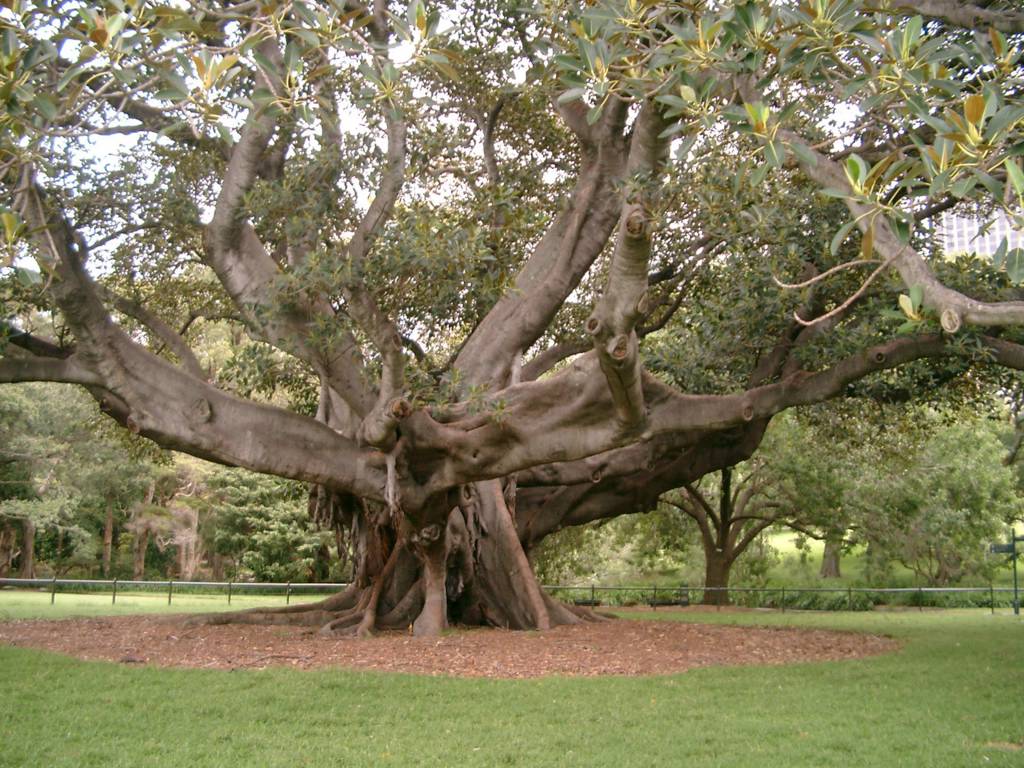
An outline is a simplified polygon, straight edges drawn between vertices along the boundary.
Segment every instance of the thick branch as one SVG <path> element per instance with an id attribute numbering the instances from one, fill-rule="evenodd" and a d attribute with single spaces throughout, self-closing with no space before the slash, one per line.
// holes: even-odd
<path id="1" fill-rule="evenodd" d="M 8 357 L 0 358 L 0 382 L 9 383 L 41 381 L 78 384 L 89 386 L 102 386 L 103 382 L 100 377 L 80 364 L 73 356 L 61 359 L 29 357 Z"/>
<path id="2" fill-rule="evenodd" d="M 920 286 L 923 292 L 923 304 L 940 316 L 943 328 L 953 334 L 966 323 L 984 326 L 1015 325 L 1024 324 L 1024 302 L 1012 301 L 993 303 L 981 302 L 949 288 L 940 282 L 924 258 L 911 247 L 900 242 L 884 215 L 872 216 L 869 208 L 851 198 L 846 199 L 847 206 L 858 221 L 862 232 L 874 226 L 874 247 L 887 263 L 897 270 L 907 287 Z M 806 174 L 823 187 L 835 188 L 852 193 L 847 177 L 839 164 L 813 149 L 795 134 L 785 132 L 785 138 L 792 143 L 803 146 L 815 159 L 814 163 L 801 159 L 801 166 Z"/>
<path id="3" fill-rule="evenodd" d="M 957 0 L 915 0 L 915 2 L 900 4 L 900 8 L 921 15 L 944 20 L 952 24 L 970 30 L 988 27 L 993 27 L 1006 34 L 1024 33 L 1024 13 L 1014 10 L 986 8 L 974 3 Z"/>
<path id="4" fill-rule="evenodd" d="M 549 327 L 558 310 L 605 247 L 621 212 L 621 196 L 617 184 L 625 171 L 626 149 L 622 133 L 626 117 L 625 103 L 614 100 L 608 104 L 593 142 L 584 142 L 577 180 L 566 208 L 556 216 L 518 274 L 513 286 L 492 308 L 466 341 L 453 364 L 461 372 L 466 386 L 487 386 L 498 388 L 507 385 L 514 361 L 534 344 Z"/>
<path id="5" fill-rule="evenodd" d="M 140 303 L 107 290 L 102 291 L 117 309 L 126 315 L 132 317 L 140 322 L 156 335 L 178 358 L 187 371 L 192 375 L 201 380 L 208 380 L 208 375 L 183 337 L 167 323 Z"/>
<path id="6" fill-rule="evenodd" d="M 275 298 L 276 286 L 283 278 L 279 265 L 266 250 L 252 227 L 243 217 L 244 199 L 259 175 L 267 147 L 276 125 L 276 119 L 267 111 L 259 112 L 254 108 L 233 151 L 204 241 L 206 259 L 251 328 L 255 328 L 270 343 L 305 360 L 330 381 L 333 388 L 342 395 L 357 414 L 364 416 L 372 407 L 374 395 L 366 377 L 359 348 L 350 332 L 337 328 L 330 349 L 326 349 L 318 337 L 325 318 L 335 322 L 334 312 L 326 298 L 318 296 L 296 296 L 285 305 Z M 263 72 L 257 81 L 275 93 L 281 93 L 283 87 L 275 73 Z M 266 40 L 259 46 L 267 60 L 276 63 L 281 59 L 276 40 Z"/>
<path id="7" fill-rule="evenodd" d="M 586 330 L 594 338 L 594 347 L 610 389 L 616 418 L 624 428 L 638 428 L 645 419 L 638 337 L 634 329 L 638 320 L 646 314 L 647 275 L 651 249 L 652 224 L 650 213 L 649 188 L 660 173 L 667 155 L 668 141 L 660 136 L 667 124 L 652 101 L 642 107 L 634 127 L 627 169 L 627 178 L 641 187 L 641 191 L 626 201 L 623 207 L 615 250 L 612 257 L 606 289 L 586 325 Z"/>
<path id="8" fill-rule="evenodd" d="M 75 246 L 78 239 L 65 218 L 46 212 L 40 190 L 27 167 L 24 171 L 16 201 L 19 212 L 30 227 L 41 251 L 54 261 L 56 274 L 50 289 L 76 336 L 75 364 L 89 370 L 88 379 L 76 382 L 105 388 L 117 399 L 118 409 L 128 409 L 124 421 L 129 428 L 163 445 L 214 461 L 324 485 L 370 498 L 383 499 L 385 483 L 382 455 L 358 449 L 354 443 L 312 418 L 237 398 L 200 381 L 134 342 L 112 322 L 97 295 L 97 288 L 85 270 Z M 53 365 L 38 373 L 54 373 Z"/>

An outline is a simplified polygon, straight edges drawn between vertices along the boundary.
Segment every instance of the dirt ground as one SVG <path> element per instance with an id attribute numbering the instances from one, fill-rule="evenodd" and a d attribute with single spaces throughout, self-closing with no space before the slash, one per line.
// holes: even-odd
<path id="1" fill-rule="evenodd" d="M 83 659 L 173 667 L 229 669 L 259 669 L 277 665 L 304 669 L 334 666 L 350 669 L 491 678 L 522 678 L 548 676 L 657 675 L 716 665 L 775 664 L 859 658 L 894 651 L 900 646 L 895 640 L 881 636 L 820 630 L 729 626 L 621 619 L 563 627 L 543 632 L 515 632 L 491 629 L 454 629 L 439 638 L 415 638 L 405 633 L 385 633 L 371 639 L 323 638 L 308 628 L 273 626 L 184 626 L 182 616 L 132 616 L 55 620 L 25 620 L 0 623 L 0 644 L 49 650 Z"/>

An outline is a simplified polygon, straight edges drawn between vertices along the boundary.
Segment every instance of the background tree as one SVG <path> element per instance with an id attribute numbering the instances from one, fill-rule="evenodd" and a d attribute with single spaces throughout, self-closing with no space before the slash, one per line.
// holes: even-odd
<path id="1" fill-rule="evenodd" d="M 1008 524 L 1018 515 L 1019 493 L 1014 473 L 1003 464 L 1005 425 L 982 420 L 939 426 L 870 485 L 862 481 L 852 493 L 858 512 L 858 536 L 874 549 L 876 557 L 887 557 L 904 565 L 929 586 L 947 586 L 968 576 L 991 578 L 994 562 L 986 556 L 988 544 L 1001 537 Z"/>

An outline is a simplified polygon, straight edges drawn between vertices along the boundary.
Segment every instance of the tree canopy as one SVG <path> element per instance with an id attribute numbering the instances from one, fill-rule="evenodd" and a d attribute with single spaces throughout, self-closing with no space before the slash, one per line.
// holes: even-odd
<path id="1" fill-rule="evenodd" d="M 944 212 L 1002 212 L 1019 225 L 1024 197 L 1023 14 L 1010 3 L 726 2 L 440 2 L 162 2 L 47 3 L 13 0 L 2 5 L 0 175 L 5 195 L 4 342 L 0 381 L 53 380 L 81 385 L 120 423 L 166 448 L 314 485 L 315 515 L 355 536 L 358 567 L 354 588 L 307 611 L 245 618 L 320 623 L 330 632 L 412 624 L 422 634 L 438 633 L 450 619 L 540 628 L 584 618 L 540 591 L 526 556 L 531 546 L 562 527 L 651 507 L 662 493 L 749 457 L 774 413 L 842 395 L 900 398 L 963 382 L 965 371 L 1024 367 L 1018 282 L 1024 277 L 1024 251 L 1005 240 L 992 259 L 949 261 L 935 248 L 935 217 Z"/>

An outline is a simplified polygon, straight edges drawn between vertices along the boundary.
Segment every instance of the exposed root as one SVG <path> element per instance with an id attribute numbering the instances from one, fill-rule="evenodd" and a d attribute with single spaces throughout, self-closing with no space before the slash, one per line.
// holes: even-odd
<path id="1" fill-rule="evenodd" d="M 395 606 L 392 610 L 377 620 L 377 626 L 382 629 L 403 629 L 411 625 L 422 609 L 423 601 L 422 581 L 416 581 L 401 600 Z"/>
<path id="2" fill-rule="evenodd" d="M 317 602 L 292 605 L 275 608 L 257 608 L 231 612 L 198 615 L 190 617 L 184 622 L 186 626 L 240 624 L 268 624 L 301 626 L 305 625 L 312 626 L 328 622 L 340 612 L 352 608 L 355 604 L 362 591 L 353 584 L 342 591 Z"/>
<path id="3" fill-rule="evenodd" d="M 581 623 L 585 618 L 574 611 L 568 606 L 550 596 L 547 592 L 541 590 L 541 595 L 546 607 L 551 626 Z"/>
<path id="4" fill-rule="evenodd" d="M 364 610 L 355 609 L 333 619 L 321 627 L 318 634 L 329 636 L 333 635 L 354 634 L 357 628 L 362 622 L 365 612 Z"/>
<path id="5" fill-rule="evenodd" d="M 389 581 L 393 573 L 404 545 L 399 542 L 393 548 L 383 569 L 376 579 L 369 594 L 362 618 L 356 629 L 355 634 L 360 637 L 367 637 L 372 635 L 375 627 L 379 602 L 382 589 L 385 583 Z"/>
<path id="6" fill-rule="evenodd" d="M 368 591 L 365 603 L 341 615 L 335 616 L 318 630 L 320 635 L 337 636 L 354 635 L 360 637 L 370 636 L 375 629 L 387 630 L 404 629 L 412 625 L 423 605 L 422 582 L 416 581 L 403 598 L 388 613 L 378 617 L 376 612 L 380 597 Z"/>
<path id="7" fill-rule="evenodd" d="M 564 608 L 571 612 L 584 621 L 593 623 L 613 620 L 619 618 L 612 614 L 598 612 L 587 606 L 579 606 L 563 604 Z"/>

